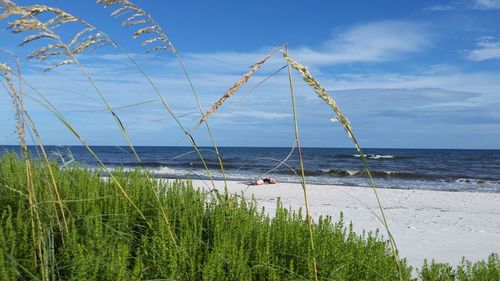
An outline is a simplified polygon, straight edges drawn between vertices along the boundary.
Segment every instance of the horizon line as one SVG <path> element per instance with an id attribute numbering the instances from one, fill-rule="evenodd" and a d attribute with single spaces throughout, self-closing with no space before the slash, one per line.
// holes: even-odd
<path id="1" fill-rule="evenodd" d="M 396 149 L 419 150 L 500 150 L 500 148 L 436 148 L 414 147 L 363 147 L 362 150 L 369 149 Z M 282 148 L 291 149 L 291 146 L 243 146 L 231 145 L 229 146 L 218 146 L 218 148 Z M 163 147 L 188 148 L 192 148 L 192 146 L 186 145 L 135 145 L 134 148 L 141 147 Z M 353 147 L 332 147 L 310 146 L 301 146 L 301 148 L 312 149 L 350 149 L 357 150 Z M 50 144 L 45 144 L 44 147 L 86 147 L 82 145 Z M 112 147 L 129 148 L 129 145 L 88 145 L 91 147 Z M 0 144 L 0 147 L 18 147 L 18 144 Z M 201 145 L 197 147 L 204 148 L 213 148 L 213 146 L 207 145 L 208 146 Z M 33 145 L 31 144 L 27 147 L 37 147 L 40 145 Z"/>

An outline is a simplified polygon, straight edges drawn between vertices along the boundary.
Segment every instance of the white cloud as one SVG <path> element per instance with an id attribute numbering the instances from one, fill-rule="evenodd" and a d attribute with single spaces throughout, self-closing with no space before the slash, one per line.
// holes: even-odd
<path id="1" fill-rule="evenodd" d="M 491 37 L 482 37 L 476 45 L 476 49 L 471 51 L 467 55 L 467 59 L 475 61 L 482 61 L 494 59 L 500 59 L 500 41 L 496 41 Z"/>
<path id="2" fill-rule="evenodd" d="M 453 6 L 449 5 L 439 4 L 435 4 L 437 5 L 428 6 L 430 7 L 425 8 L 425 10 L 432 11 L 440 12 L 441 11 L 448 11 L 456 9 Z"/>
<path id="3" fill-rule="evenodd" d="M 491 10 L 500 9 L 500 0 L 463 0 L 459 1 L 454 1 L 456 2 L 451 1 L 446 4 L 437 4 L 429 6 L 424 10 L 440 12 L 445 11 L 468 9 L 479 10 L 486 10 L 484 11 Z"/>
<path id="4" fill-rule="evenodd" d="M 279 119 L 288 118 L 292 116 L 292 114 L 288 113 L 284 113 L 272 112 L 257 110 L 243 110 L 245 111 L 241 111 L 226 113 L 221 113 L 220 112 L 219 117 L 233 117 L 238 116 L 245 117 L 249 117 L 261 119 Z"/>
<path id="5" fill-rule="evenodd" d="M 377 21 L 347 28 L 317 47 L 298 47 L 290 46 L 290 54 L 302 63 L 310 66 L 331 65 L 355 63 L 380 62 L 391 61 L 399 59 L 405 55 L 421 52 L 432 45 L 431 33 L 424 24 L 405 21 Z M 249 53 L 233 52 L 199 53 L 189 53 L 184 56 L 190 66 L 197 69 L 210 69 L 211 73 L 218 72 L 244 70 L 264 57 L 272 48 Z M 278 67 L 282 64 L 282 60 L 271 60 L 268 64 Z"/>
<path id="6" fill-rule="evenodd" d="M 500 92 L 500 83 L 498 83 L 498 72 L 477 72 L 469 73 L 457 71 L 446 71 L 441 73 L 430 73 L 426 72 L 409 75 L 403 75 L 395 73 L 361 74 L 345 74 L 330 80 L 324 81 L 325 87 L 332 91 L 358 89 L 417 89 L 421 88 L 434 89 L 442 89 L 447 91 L 476 93 L 481 94 L 474 99 L 475 103 L 487 104 L 493 102 L 500 102 L 500 97 L 497 92 Z"/>
<path id="7" fill-rule="evenodd" d="M 339 34 L 334 38 L 325 42 L 319 49 L 305 48 L 292 51 L 296 57 L 307 63 L 319 65 L 349 63 L 372 62 L 389 61 L 398 59 L 403 55 L 420 52 L 431 46 L 431 39 L 429 35 L 429 31 L 421 24 L 411 22 L 399 21 L 381 21 L 355 26 Z"/>
<path id="8" fill-rule="evenodd" d="M 473 0 L 473 7 L 477 9 L 485 10 L 500 9 L 500 0 Z"/>

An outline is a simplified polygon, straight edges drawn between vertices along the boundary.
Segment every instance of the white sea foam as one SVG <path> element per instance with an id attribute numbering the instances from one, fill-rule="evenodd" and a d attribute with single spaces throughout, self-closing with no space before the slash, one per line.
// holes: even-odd
<path id="1" fill-rule="evenodd" d="M 355 170 L 345 170 L 346 172 L 349 176 L 353 176 L 359 174 L 359 172 Z"/>
<path id="2" fill-rule="evenodd" d="M 500 184 L 500 181 L 492 180 L 475 179 L 465 178 L 459 178 L 455 180 L 454 181 L 454 182 L 459 183 L 476 184 Z"/>
<path id="3" fill-rule="evenodd" d="M 206 172 L 203 170 L 199 169 L 187 170 L 188 169 L 173 168 L 164 166 L 164 167 L 159 168 L 155 169 L 152 169 L 155 174 L 159 176 L 206 176 Z"/>
<path id="4" fill-rule="evenodd" d="M 391 159 L 395 157 L 392 155 L 386 155 L 370 154 L 364 154 L 365 159 L 366 158 L 373 159 Z M 360 158 L 359 157 L 361 156 L 359 154 L 355 154 L 352 156 Z"/>

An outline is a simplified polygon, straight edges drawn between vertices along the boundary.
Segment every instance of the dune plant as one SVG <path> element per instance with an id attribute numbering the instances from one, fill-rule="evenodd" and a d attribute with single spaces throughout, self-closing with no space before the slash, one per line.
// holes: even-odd
<path id="1" fill-rule="evenodd" d="M 47 239 L 50 266 L 54 269 L 48 278 L 43 277 L 30 255 L 31 243 L 24 238 L 29 236 L 29 214 L 25 211 L 30 203 L 24 191 L 26 180 L 23 173 L 24 164 L 14 154 L 7 154 L 0 158 L 0 280 L 226 280 L 310 280 L 310 268 L 307 263 L 310 256 L 310 249 L 307 237 L 308 224 L 300 212 L 293 212 L 278 202 L 276 213 L 271 216 L 266 215 L 253 201 L 242 200 L 230 194 L 231 206 L 221 203 L 206 191 L 194 189 L 190 182 L 182 181 L 169 182 L 156 180 L 154 188 L 165 191 L 160 194 L 160 202 L 170 215 L 172 226 L 178 239 L 178 250 L 170 243 L 166 226 L 159 208 L 151 203 L 155 200 L 153 194 L 143 191 L 151 182 L 141 171 L 129 172 L 116 171 L 115 176 L 147 219 L 142 218 L 134 208 L 124 200 L 114 181 L 102 181 L 98 172 L 75 166 L 68 169 L 60 169 L 53 163 L 54 175 L 60 186 L 68 216 L 68 233 L 64 244 Z M 399 274 L 393 262 L 388 244 L 376 233 L 355 234 L 350 226 L 341 221 L 333 221 L 328 217 L 321 217 L 313 226 L 318 249 L 317 254 L 318 280 L 393 280 Z M 33 165 L 33 181 L 38 192 L 39 210 L 46 215 L 41 217 L 41 224 L 48 226 L 54 223 L 54 208 L 50 206 L 51 196 L 44 180 L 45 166 L 35 161 Z M 58 228 L 51 228 L 46 237 L 56 237 L 62 234 Z M 410 268 L 403 262 L 405 280 L 409 280 Z"/>
<path id="2" fill-rule="evenodd" d="M 33 250 L 34 262 L 40 261 L 40 272 L 42 276 L 48 277 L 50 273 L 48 257 L 47 251 L 46 226 L 42 223 L 41 214 L 38 206 L 39 202 L 33 178 L 32 165 L 30 161 L 30 154 L 27 146 L 26 137 L 26 127 L 31 128 L 41 145 L 41 141 L 38 132 L 34 123 L 26 111 L 24 106 L 23 95 L 23 83 L 21 77 L 21 69 L 18 56 L 10 52 L 2 51 L 15 59 L 15 66 L 17 70 L 18 86 L 14 85 L 15 80 L 12 76 L 13 70 L 6 64 L 0 64 L 0 75 L 3 79 L 6 92 L 11 97 L 15 111 L 16 123 L 17 123 L 16 130 L 18 136 L 23 163 L 26 176 L 26 187 L 30 213 L 29 220 L 31 223 L 31 237 L 33 244 Z M 55 192 L 56 200 L 52 199 L 56 221 L 60 231 L 64 234 L 67 230 L 67 223 L 62 203 L 58 186 L 55 180 L 52 168 L 49 165 L 48 170 L 51 184 Z M 42 149 L 44 160 L 48 163 L 49 161 L 43 149 Z M 62 226 L 60 217 L 62 216 L 63 224 Z M 64 243 L 64 238 L 60 240 Z"/>
<path id="3" fill-rule="evenodd" d="M 486 260 L 482 260 L 474 263 L 464 258 L 456 268 L 447 263 L 440 263 L 433 260 L 429 263 L 426 259 L 424 263 L 421 268 L 417 270 L 419 279 L 423 281 L 470 281 L 483 280 L 487 281 L 500 280 L 500 259 L 498 254 L 490 254 Z"/>
<path id="4" fill-rule="evenodd" d="M 153 226 L 149 228 L 133 207 L 124 200 L 114 181 L 102 181 L 98 172 L 75 166 L 70 169 L 61 169 L 53 162 L 54 175 L 60 186 L 68 216 L 68 233 L 64 244 L 52 239 L 62 234 L 60 229 L 53 227 L 56 209 L 51 206 L 52 197 L 45 173 L 46 167 L 39 162 L 31 162 L 33 183 L 36 190 L 41 224 L 46 226 L 45 241 L 47 271 L 41 270 L 39 264 L 33 262 L 33 245 L 29 239 L 31 230 L 28 209 L 31 203 L 26 190 L 25 162 L 12 154 L 5 154 L 0 159 L 0 280 L 239 280 L 310 280 L 310 269 L 306 264 L 310 254 L 309 241 L 303 237 L 308 233 L 308 223 L 300 212 L 294 212 L 277 203 L 276 212 L 270 217 L 258 208 L 255 201 L 242 200 L 231 195 L 232 208 L 213 198 L 205 191 L 195 189 L 190 182 L 180 181 L 171 182 L 155 181 L 155 188 L 165 190 L 160 196 L 163 207 L 170 213 L 180 250 L 176 251 L 171 243 L 166 243 L 168 235 L 160 209 L 150 203 L 155 200 L 153 194 L 142 192 L 151 182 L 141 171 L 129 172 L 116 171 L 116 176 Z M 351 225 L 343 223 L 342 216 L 338 222 L 328 217 L 321 217 L 313 224 L 319 280 L 395 280 L 401 275 L 393 260 L 389 244 L 377 233 L 354 234 Z M 473 263 L 464 259 L 458 267 L 433 262 L 424 264 L 415 277 L 411 277 L 411 269 L 404 259 L 400 261 L 403 280 L 441 281 L 446 280 L 470 281 L 497 280 L 500 275 L 500 263 L 498 255 L 491 255 L 487 260 Z"/>

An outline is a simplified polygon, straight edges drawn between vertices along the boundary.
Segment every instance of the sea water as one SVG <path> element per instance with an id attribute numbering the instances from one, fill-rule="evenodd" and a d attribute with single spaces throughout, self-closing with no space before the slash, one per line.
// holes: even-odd
<path id="1" fill-rule="evenodd" d="M 396 149 L 364 149 L 364 153 L 377 186 L 388 188 L 421 189 L 461 191 L 500 192 L 500 150 Z M 91 147 L 110 169 L 118 168 L 131 169 L 141 166 L 153 172 L 157 177 L 174 178 L 208 179 L 203 163 L 191 147 L 169 147 L 139 146 L 135 148 L 142 161 L 139 165 L 128 147 L 104 146 Z M 267 176 L 273 177 L 282 182 L 300 182 L 300 172 L 297 151 L 290 148 L 244 147 L 221 147 L 219 150 L 223 161 L 227 179 L 248 182 Z M 354 149 L 342 148 L 302 148 L 307 183 L 366 186 L 370 184 L 362 161 Z M 71 147 L 45 146 L 51 158 L 66 166 L 76 162 L 90 168 L 99 168 L 96 160 L 84 147 L 76 146 Z M 200 147 L 206 165 L 215 179 L 222 179 L 222 175 L 217 157 L 211 147 Z M 0 146 L 2 153 L 8 150 L 20 152 L 17 146 Z M 31 153 L 36 156 L 36 147 L 30 147 Z"/>

